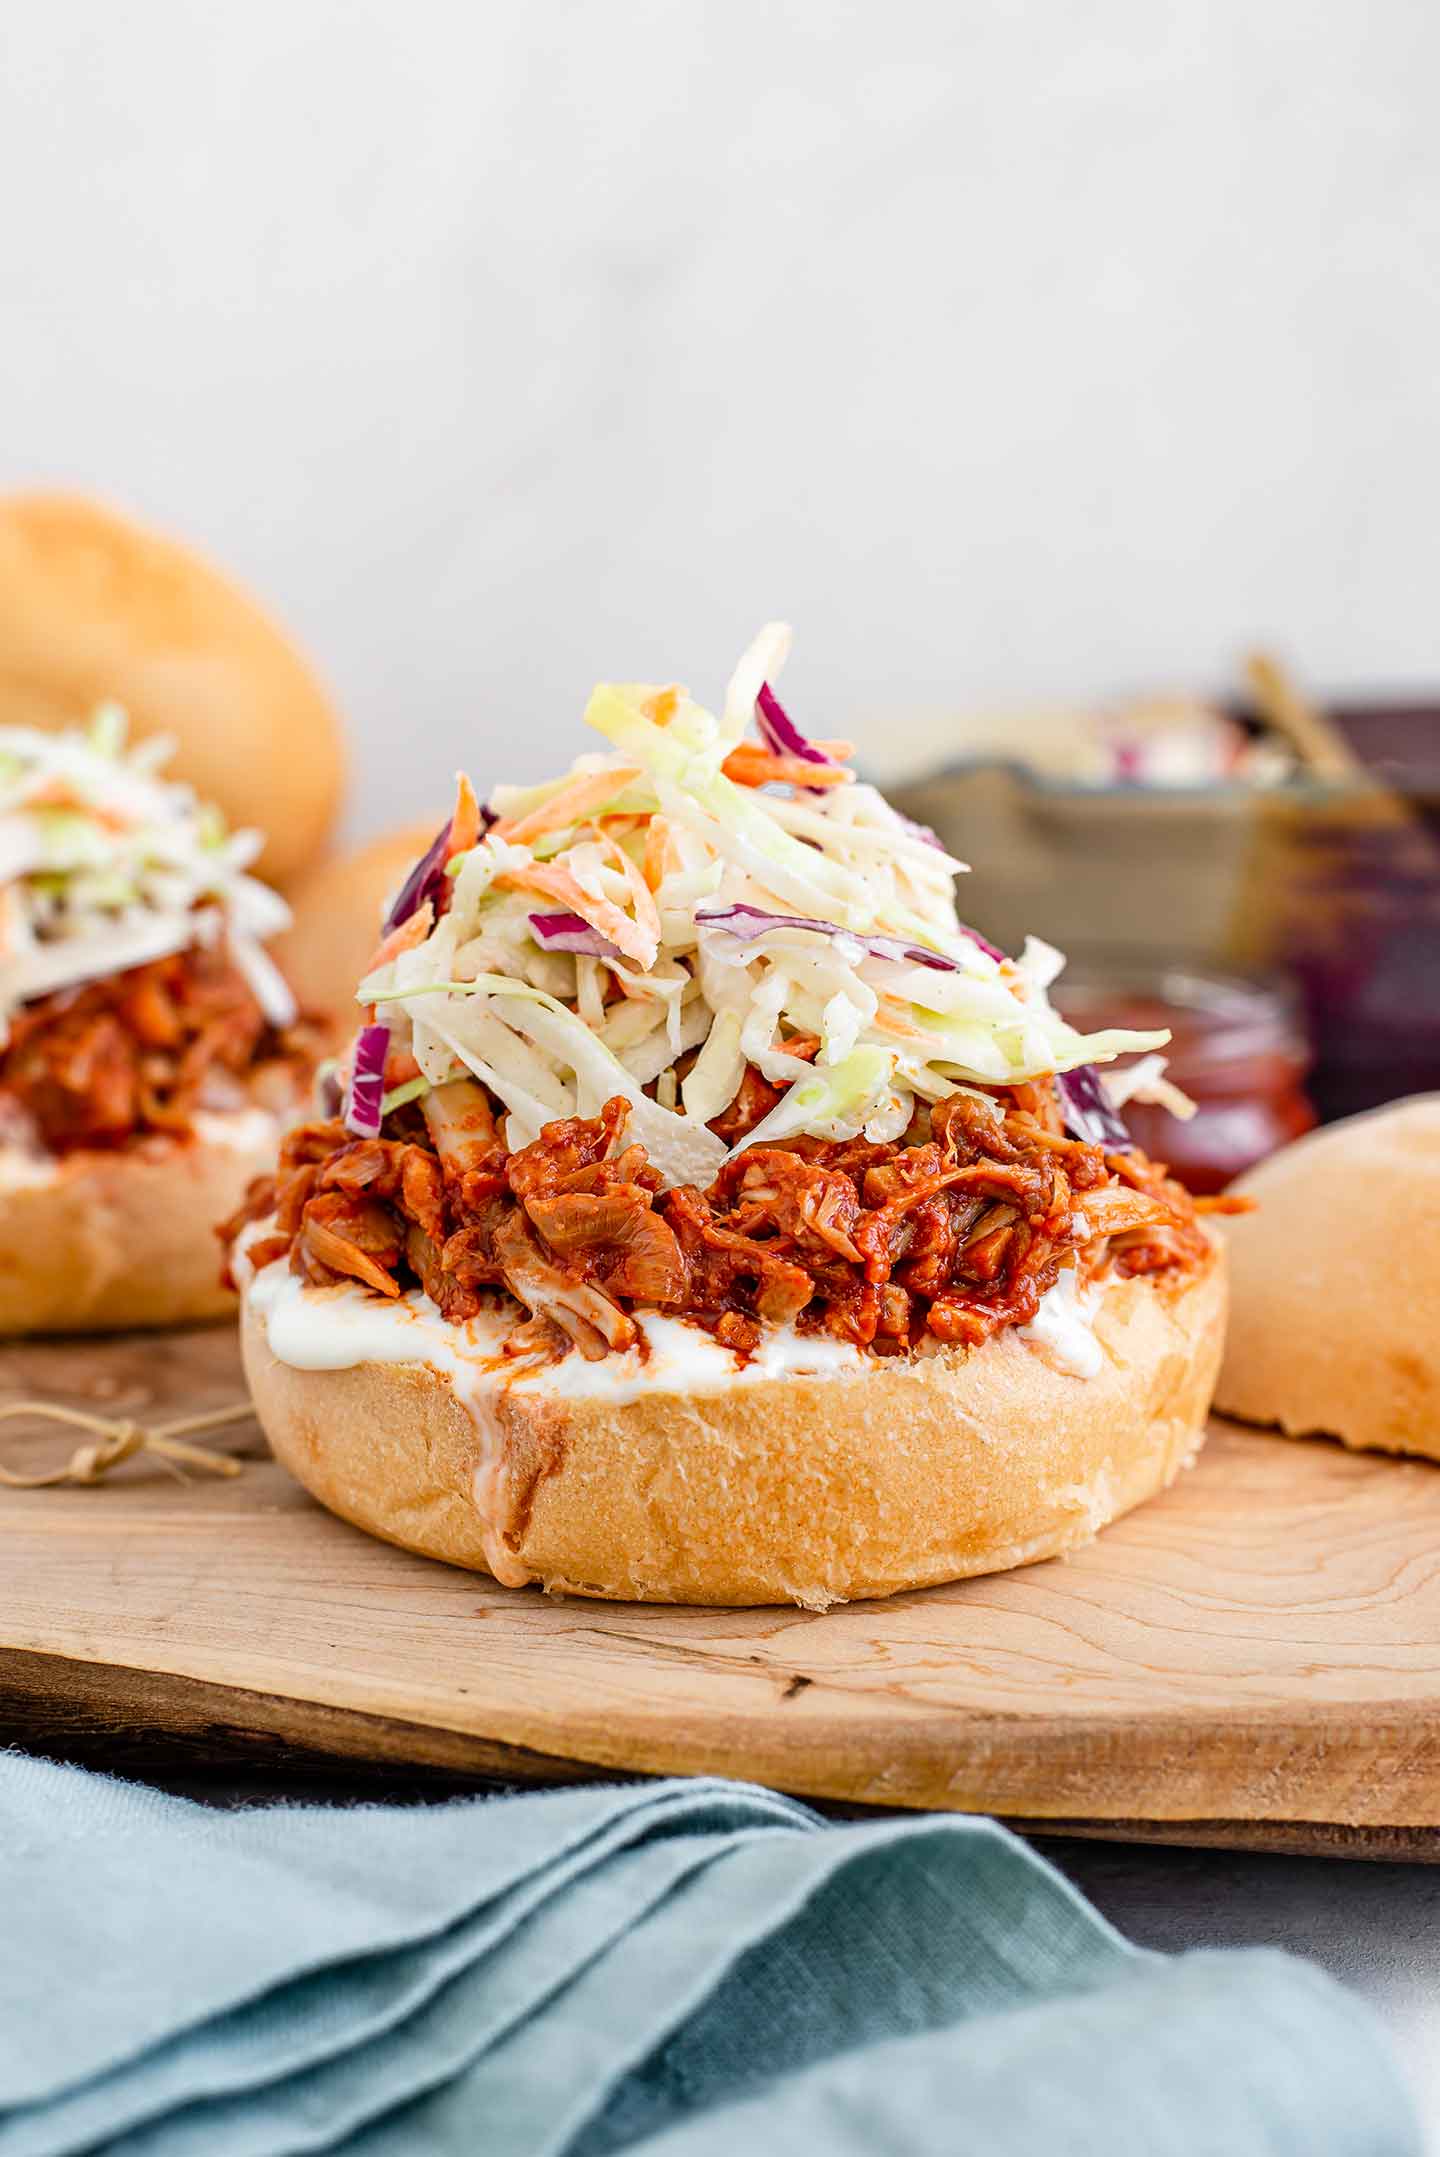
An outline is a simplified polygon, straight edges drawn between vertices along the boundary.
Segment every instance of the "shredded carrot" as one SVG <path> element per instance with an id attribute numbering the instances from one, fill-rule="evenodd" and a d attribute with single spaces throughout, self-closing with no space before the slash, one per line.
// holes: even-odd
<path id="1" fill-rule="evenodd" d="M 517 844 L 528 844 L 542 835 L 577 823 L 641 775 L 640 767 L 623 766 L 580 775 L 525 816 L 514 819 L 501 819 L 492 829 L 494 835 Z"/>
<path id="2" fill-rule="evenodd" d="M 362 970 L 362 979 L 406 951 L 415 948 L 426 940 L 434 924 L 433 905 L 428 899 L 417 911 L 383 938 Z"/>
<path id="3" fill-rule="evenodd" d="M 630 980 L 619 974 L 612 972 L 606 977 L 615 987 L 621 1000 L 640 1003 L 653 1003 L 658 1000 L 655 993 L 641 980 Z"/>
<path id="4" fill-rule="evenodd" d="M 776 782 L 812 788 L 825 788 L 853 783 L 854 773 L 841 764 L 817 764 L 800 757 L 775 755 L 758 744 L 746 741 L 740 744 L 728 754 L 721 768 L 725 775 L 737 784 L 753 787 Z"/>
<path id="5" fill-rule="evenodd" d="M 118 833 L 129 830 L 131 820 L 120 813 L 84 799 L 62 778 L 49 779 L 27 798 L 26 808 L 54 808 L 86 815 L 107 829 Z"/>
<path id="6" fill-rule="evenodd" d="M 474 847 L 478 842 L 480 835 L 480 814 L 478 801 L 468 774 L 457 772 L 457 798 L 451 822 L 447 851 L 447 860 Z"/>
<path id="7" fill-rule="evenodd" d="M 888 1037 L 901 1040 L 926 1044 L 933 1052 L 937 1038 L 934 1030 L 917 1027 L 909 1017 L 910 1005 L 896 997 L 882 993 L 879 997 L 878 1022 Z"/>
<path id="8" fill-rule="evenodd" d="M 659 913 L 653 894 L 641 870 L 608 831 L 600 830 L 596 833 L 615 866 L 625 879 L 633 897 L 636 924 L 653 948 L 648 964 L 653 964 L 654 949 L 658 949 L 661 933 Z"/>
<path id="9" fill-rule="evenodd" d="M 637 922 L 615 904 L 587 893 L 569 872 L 556 863 L 532 863 L 496 876 L 495 887 L 529 891 L 556 901 L 578 915 L 617 946 L 624 955 L 646 970 L 654 963 L 658 936 L 648 937 Z"/>
<path id="10" fill-rule="evenodd" d="M 649 821 L 646 831 L 643 864 L 643 872 L 646 883 L 652 892 L 657 889 L 665 874 L 666 849 L 670 831 L 669 821 L 662 815 L 657 813 Z"/>
<path id="11" fill-rule="evenodd" d="M 641 710 L 655 725 L 662 727 L 667 726 L 675 716 L 681 697 L 686 693 L 677 685 L 671 685 L 659 690 L 651 697 L 642 701 Z"/>
<path id="12" fill-rule="evenodd" d="M 611 813 L 602 811 L 594 820 L 597 831 L 621 841 L 647 829 L 650 820 L 648 816 L 626 812 Z"/>

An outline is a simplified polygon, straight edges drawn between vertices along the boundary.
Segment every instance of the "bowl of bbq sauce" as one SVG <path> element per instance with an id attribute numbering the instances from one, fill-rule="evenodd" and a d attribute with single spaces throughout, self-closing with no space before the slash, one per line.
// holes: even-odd
<path id="1" fill-rule="evenodd" d="M 1284 980 L 1150 966 L 1120 957 L 1074 964 L 1054 987 L 1053 999 L 1067 1021 L 1086 1032 L 1112 1027 L 1170 1031 L 1166 1076 L 1196 1103 L 1196 1115 L 1184 1121 L 1159 1106 L 1131 1101 L 1122 1112 L 1136 1142 L 1196 1194 L 1215 1194 L 1256 1163 L 1313 1127 L 1318 1117 L 1304 1087 L 1312 1056 L 1299 999 Z M 1133 1057 L 1110 1068 L 1123 1069 Z"/>

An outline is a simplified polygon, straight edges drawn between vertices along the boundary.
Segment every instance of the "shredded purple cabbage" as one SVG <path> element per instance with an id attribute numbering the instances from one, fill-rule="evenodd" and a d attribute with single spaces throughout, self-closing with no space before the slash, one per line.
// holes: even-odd
<path id="1" fill-rule="evenodd" d="M 774 929 L 800 929 L 832 936 L 845 936 L 876 957 L 903 963 L 919 964 L 940 971 L 961 972 L 958 962 L 937 951 L 892 937 L 864 935 L 822 919 L 773 914 L 741 902 L 721 909 L 696 912 L 696 926 L 718 928 L 742 941 L 754 940 Z M 994 956 L 1000 956 L 967 929 L 964 933 Z"/>
<path id="2" fill-rule="evenodd" d="M 961 933 L 994 961 L 998 963 L 1003 962 L 1005 955 L 1001 950 L 982 936 L 970 926 L 961 923 Z"/>
<path id="3" fill-rule="evenodd" d="M 426 852 L 414 866 L 391 907 L 382 927 L 382 938 L 407 921 L 428 900 L 437 900 L 443 890 L 451 826 L 448 819 Z"/>
<path id="4" fill-rule="evenodd" d="M 834 762 L 805 737 L 790 719 L 767 683 L 762 682 L 757 698 L 756 719 L 758 728 L 771 753 L 795 757 L 822 766 L 830 766 Z M 818 793 L 824 789 L 809 789 Z"/>
<path id="5" fill-rule="evenodd" d="M 891 807 L 893 813 L 904 830 L 911 836 L 929 845 L 942 852 L 949 852 L 943 841 L 932 828 L 911 818 Z"/>
<path id="6" fill-rule="evenodd" d="M 1110 1151 L 1133 1150 L 1134 1143 L 1120 1115 L 1110 1101 L 1095 1066 L 1085 1065 L 1057 1075 L 1056 1081 L 1066 1128 L 1072 1135 L 1086 1143 L 1103 1147 Z"/>
<path id="7" fill-rule="evenodd" d="M 582 917 L 572 912 L 532 913 L 528 918 L 537 942 L 547 950 L 573 953 L 618 961 L 623 955 L 618 946 L 604 936 Z"/>
<path id="8" fill-rule="evenodd" d="M 386 1025 L 370 1024 L 361 1029 L 356 1042 L 351 1078 L 345 1104 L 344 1123 L 355 1136 L 366 1138 L 379 1136 L 382 1121 L 381 1106 L 385 1090 L 385 1069 L 391 1031 Z"/>
<path id="9" fill-rule="evenodd" d="M 412 917 L 428 899 L 435 903 L 437 916 L 440 910 L 438 900 L 443 894 L 452 822 L 447 820 L 428 849 L 411 871 L 395 900 L 382 927 L 382 937 Z M 480 829 L 482 838 L 500 818 L 487 802 L 479 806 Z"/>
<path id="10" fill-rule="evenodd" d="M 757 725 L 768 746 L 774 753 L 798 757 L 820 765 L 830 765 L 833 761 L 805 737 L 790 719 L 767 683 L 762 682 L 757 699 Z"/>

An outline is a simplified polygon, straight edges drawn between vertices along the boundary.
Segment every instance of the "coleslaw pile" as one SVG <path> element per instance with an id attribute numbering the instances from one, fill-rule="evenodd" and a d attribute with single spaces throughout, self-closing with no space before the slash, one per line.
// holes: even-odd
<path id="1" fill-rule="evenodd" d="M 630 1130 L 667 1186 L 711 1183 L 731 1150 L 708 1126 L 734 1099 L 749 1065 L 783 1093 L 735 1150 L 797 1138 L 898 1140 L 918 1107 L 969 1088 L 1013 1087 L 1058 1073 L 1072 1126 L 1119 1128 L 1091 1065 L 1162 1046 L 1168 1035 L 1115 1030 L 1081 1036 L 1054 1011 L 1046 991 L 1065 962 L 1055 949 L 1032 939 L 1014 963 L 960 922 L 953 881 L 965 867 L 849 770 L 850 744 L 808 740 L 791 721 L 773 692 L 791 637 L 778 623 L 764 629 L 737 667 L 718 717 L 676 687 L 606 683 L 593 692 L 585 718 L 608 746 L 579 758 L 565 777 L 531 787 L 498 786 L 483 807 L 462 775 L 456 811 L 393 902 L 357 1000 L 374 1008 L 353 1049 L 344 1106 L 352 1133 L 378 1135 L 388 1113 L 453 1078 L 473 1074 L 508 1112 L 507 1145 L 518 1150 L 555 1118 L 592 1115 L 617 1094 L 630 1104 Z"/>
<path id="2" fill-rule="evenodd" d="M 57 991 L 118 974 L 199 944 L 225 947 L 272 1026 L 287 1026 L 296 1016 L 291 992 L 261 944 L 289 923 L 289 909 L 276 894 L 244 872 L 264 844 L 257 831 L 228 832 L 217 810 L 199 804 L 190 788 L 156 777 L 174 745 L 161 737 L 127 748 L 124 713 L 107 705 L 86 729 L 54 733 L 22 727 L 0 727 L 0 1044 L 18 1007 Z"/>

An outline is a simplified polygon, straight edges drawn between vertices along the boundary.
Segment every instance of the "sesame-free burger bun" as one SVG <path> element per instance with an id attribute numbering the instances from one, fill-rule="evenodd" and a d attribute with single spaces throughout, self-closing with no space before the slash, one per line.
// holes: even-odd
<path id="1" fill-rule="evenodd" d="M 293 918 L 291 926 L 274 942 L 273 953 L 303 1009 L 332 1019 L 348 1038 L 356 1023 L 355 989 L 379 938 L 384 907 L 434 840 L 434 826 L 407 826 L 322 862 L 288 893 Z"/>
<path id="2" fill-rule="evenodd" d="M 213 1318 L 234 1310 L 235 1296 L 219 1286 L 220 1256 L 214 1225 L 238 1207 L 251 1180 L 273 1168 L 280 1130 L 278 1119 L 257 1107 L 221 1114 L 201 1114 L 187 1138 L 148 1136 L 113 1150 L 76 1150 L 57 1160 L 39 1160 L 12 1147 L 0 1148 L 0 1336 L 154 1327 Z"/>
<path id="3" fill-rule="evenodd" d="M 1355 1448 L 1440 1457 L 1440 1093 L 1417 1097 L 1328 1126 L 1282 1150 L 1241 1179 L 1236 1188 L 1257 1198 L 1259 1210 L 1224 1222 L 1232 1269 L 1232 1316 L 1218 1399 L 1225 1412 L 1296 1435 L 1328 1434 Z"/>
<path id="4" fill-rule="evenodd" d="M 58 728 L 84 722 L 101 703 L 116 702 L 128 712 L 134 736 L 170 734 L 179 746 L 167 772 L 219 807 L 233 826 L 255 826 L 267 834 L 259 872 L 281 885 L 321 852 L 334 820 L 344 779 L 340 728 L 330 701 L 306 661 L 276 624 L 235 584 L 190 550 L 84 498 L 36 494 L 0 498 L 0 723 Z"/>
<path id="5" fill-rule="evenodd" d="M 1094 1322 L 1105 1360 L 1096 1378 L 1063 1376 L 1009 1331 L 970 1354 L 953 1350 L 913 1361 L 870 1359 L 839 1374 L 762 1377 L 690 1393 L 661 1378 L 652 1392 L 514 1389 L 492 1380 L 466 1400 L 427 1362 L 363 1362 L 336 1369 L 299 1368 L 271 1353 L 266 1311 L 247 1295 L 242 1324 L 246 1370 L 258 1413 L 277 1457 L 329 1509 L 378 1537 L 505 1581 L 607 1599 L 739 1606 L 791 1602 L 814 1608 L 1008 1568 L 1073 1548 L 1170 1482 L 1201 1445 L 1225 1325 L 1225 1263 L 1217 1246 L 1206 1268 L 1177 1285 L 1152 1277 L 1109 1284 Z M 301 1299 L 334 1294 L 295 1285 Z"/>

